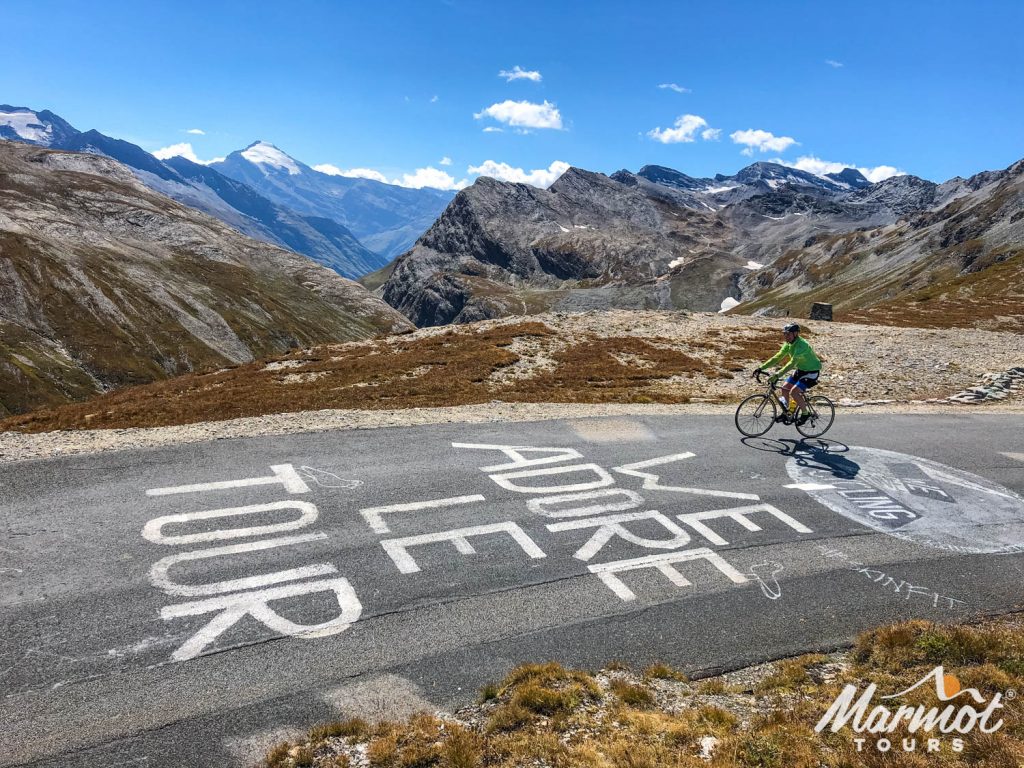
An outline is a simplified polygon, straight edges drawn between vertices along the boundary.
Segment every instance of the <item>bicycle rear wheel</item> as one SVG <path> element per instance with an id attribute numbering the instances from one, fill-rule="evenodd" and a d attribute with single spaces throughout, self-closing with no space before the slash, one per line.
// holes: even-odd
<path id="1" fill-rule="evenodd" d="M 775 421 L 777 414 L 775 399 L 763 394 L 749 396 L 737 406 L 735 417 L 736 426 L 740 433 L 748 437 L 758 437 L 768 432 Z"/>
<path id="2" fill-rule="evenodd" d="M 829 430 L 834 420 L 835 410 L 833 403 L 826 396 L 815 396 L 807 399 L 811 409 L 811 416 L 804 424 L 796 426 L 797 431 L 805 437 L 819 437 Z"/>

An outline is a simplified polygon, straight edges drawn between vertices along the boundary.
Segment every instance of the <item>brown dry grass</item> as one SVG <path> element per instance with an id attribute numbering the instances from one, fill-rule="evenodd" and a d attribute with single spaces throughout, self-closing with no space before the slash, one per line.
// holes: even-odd
<path id="1" fill-rule="evenodd" d="M 461 327 L 426 336 L 398 337 L 348 345 L 316 347 L 275 359 L 276 367 L 264 361 L 203 375 L 189 375 L 140 387 L 119 390 L 85 402 L 36 411 L 0 422 L 0 430 L 39 432 L 57 430 L 168 426 L 278 413 L 333 409 L 384 409 L 451 406 L 486 403 L 496 399 L 512 402 L 685 403 L 699 387 L 687 387 L 684 383 L 698 376 L 732 378 L 732 373 L 774 353 L 778 346 L 777 332 L 756 331 L 749 335 L 711 335 L 685 348 L 666 338 L 580 336 L 567 346 L 555 344 L 554 331 L 541 322 L 520 322 L 479 329 Z M 535 370 L 532 375 L 495 382 L 492 376 L 520 359 L 510 348 L 517 339 L 532 338 L 549 347 L 553 368 Z"/>
<path id="2" fill-rule="evenodd" d="M 977 687 L 986 698 L 1024 685 L 1024 624 L 1018 614 L 975 626 L 949 626 L 914 620 L 864 633 L 831 678 L 818 676 L 826 657 L 812 655 L 778 662 L 757 683 L 692 686 L 666 665 L 655 665 L 644 678 L 619 670 L 596 677 L 549 663 L 519 667 L 480 704 L 444 718 L 422 713 L 402 722 L 318 727 L 304 743 L 278 745 L 264 760 L 268 768 L 347 765 L 356 745 L 364 745 L 372 768 L 512 768 L 522 766 L 577 768 L 924 768 L 940 765 L 944 768 L 1011 768 L 1024 763 L 1024 710 L 1012 699 L 1004 700 L 1003 727 L 991 735 L 976 731 L 963 735 L 964 751 L 954 753 L 946 736 L 939 754 L 876 751 L 873 739 L 858 753 L 851 731 L 815 733 L 814 726 L 847 682 L 863 688 L 874 681 L 882 692 L 903 689 L 941 663 L 966 686 Z M 920 688 L 899 703 L 937 705 L 934 689 Z M 714 736 L 713 755 L 701 757 L 702 741 Z M 897 748 L 908 734 L 898 729 L 890 738 Z"/>
<path id="3" fill-rule="evenodd" d="M 1024 248 L 987 254 L 994 261 L 983 269 L 966 273 L 913 292 L 900 298 L 879 303 L 865 309 L 843 313 L 840 319 L 850 322 L 908 327 L 941 328 L 968 328 L 975 327 L 1024 332 Z"/>

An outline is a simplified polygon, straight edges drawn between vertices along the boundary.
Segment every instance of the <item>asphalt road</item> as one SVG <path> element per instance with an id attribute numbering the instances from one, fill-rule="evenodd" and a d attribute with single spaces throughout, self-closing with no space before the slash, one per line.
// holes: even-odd
<path id="1" fill-rule="evenodd" d="M 442 425 L 257 438 L 0 465 L 0 766 L 212 766 L 253 764 L 269 743 L 321 721 L 345 715 L 456 707 L 521 661 L 553 659 L 590 669 L 618 659 L 639 667 L 662 660 L 697 677 L 777 656 L 840 647 L 865 627 L 911 617 L 945 620 L 1009 611 L 1024 604 L 1024 418 L 994 415 L 859 416 L 841 413 L 827 440 L 800 443 L 793 429 L 777 427 L 764 439 L 741 441 L 728 416 L 619 418 L 480 425 Z"/>

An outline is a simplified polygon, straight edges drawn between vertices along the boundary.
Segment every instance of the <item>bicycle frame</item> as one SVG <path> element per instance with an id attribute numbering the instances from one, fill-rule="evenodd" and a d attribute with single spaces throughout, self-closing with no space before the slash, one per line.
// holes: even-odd
<path id="1" fill-rule="evenodd" d="M 776 382 L 771 381 L 769 374 L 762 372 L 754 374 L 759 384 L 764 376 L 769 376 L 768 387 L 766 394 L 776 402 L 783 406 L 782 399 L 778 393 L 781 389 Z M 816 418 L 818 414 L 810 398 L 805 395 L 804 400 L 809 413 Z M 783 423 L 788 424 L 792 422 L 791 416 L 792 412 L 788 408 L 784 408 L 783 415 L 785 416 Z"/>

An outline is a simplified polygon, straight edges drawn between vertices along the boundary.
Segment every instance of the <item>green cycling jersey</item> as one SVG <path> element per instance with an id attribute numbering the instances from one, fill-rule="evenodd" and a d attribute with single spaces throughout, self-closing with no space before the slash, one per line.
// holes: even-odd
<path id="1" fill-rule="evenodd" d="M 798 335 L 792 343 L 784 343 L 778 353 L 760 366 L 765 370 L 788 357 L 789 359 L 785 366 L 781 369 L 780 374 L 795 368 L 802 371 L 812 372 L 821 370 L 821 362 L 808 342 Z"/>

